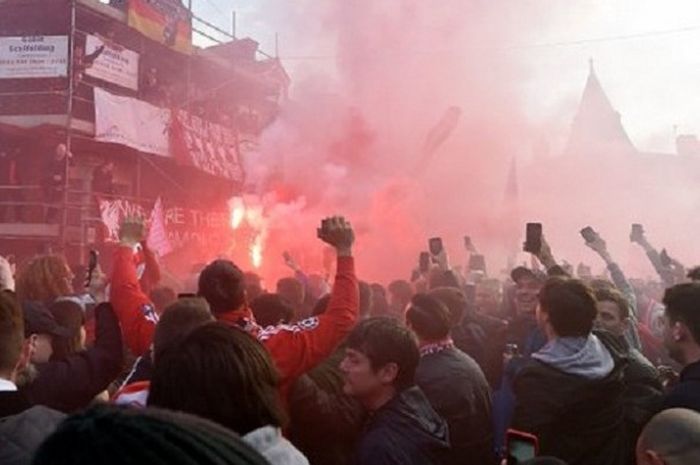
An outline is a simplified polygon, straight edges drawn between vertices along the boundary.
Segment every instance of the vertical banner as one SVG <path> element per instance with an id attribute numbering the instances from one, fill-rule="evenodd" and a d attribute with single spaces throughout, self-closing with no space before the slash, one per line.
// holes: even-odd
<path id="1" fill-rule="evenodd" d="M 184 53 L 191 53 L 192 47 L 192 30 L 190 12 L 182 5 L 180 0 L 130 0 L 128 5 L 128 24 L 139 31 L 144 35 L 167 46 Z"/>

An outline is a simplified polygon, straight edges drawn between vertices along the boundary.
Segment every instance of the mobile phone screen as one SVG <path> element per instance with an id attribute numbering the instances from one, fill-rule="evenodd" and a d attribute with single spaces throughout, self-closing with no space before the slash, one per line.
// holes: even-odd
<path id="1" fill-rule="evenodd" d="M 443 248 L 442 238 L 438 237 L 434 237 L 429 240 L 429 249 L 431 254 L 434 255 L 438 255 L 442 252 Z"/>
<path id="2" fill-rule="evenodd" d="M 521 463 L 536 457 L 536 446 L 534 443 L 523 438 L 515 438 L 511 437 L 508 441 L 508 454 L 516 460 L 516 463 Z"/>
<path id="3" fill-rule="evenodd" d="M 527 223 L 526 228 L 526 239 L 524 251 L 536 254 L 540 252 L 541 248 L 542 232 L 542 223 Z"/>

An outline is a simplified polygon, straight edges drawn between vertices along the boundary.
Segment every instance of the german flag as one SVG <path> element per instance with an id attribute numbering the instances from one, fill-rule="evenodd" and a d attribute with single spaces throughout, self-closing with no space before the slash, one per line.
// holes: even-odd
<path id="1" fill-rule="evenodd" d="M 149 38 L 184 53 L 192 53 L 192 32 L 190 12 L 181 4 L 180 0 L 130 0 L 128 8 L 128 24 Z"/>

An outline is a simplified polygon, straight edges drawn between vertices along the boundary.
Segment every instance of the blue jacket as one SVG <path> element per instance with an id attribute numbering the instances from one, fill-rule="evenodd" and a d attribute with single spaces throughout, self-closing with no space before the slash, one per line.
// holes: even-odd
<path id="1" fill-rule="evenodd" d="M 414 386 L 399 393 L 391 400 L 372 415 L 367 424 L 364 435 L 360 439 L 354 461 L 355 465 L 444 465 L 449 451 L 448 425 L 433 409 L 420 388 Z"/>

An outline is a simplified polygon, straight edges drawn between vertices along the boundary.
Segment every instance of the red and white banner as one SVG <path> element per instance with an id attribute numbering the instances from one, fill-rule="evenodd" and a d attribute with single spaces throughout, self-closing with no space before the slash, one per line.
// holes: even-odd
<path id="1" fill-rule="evenodd" d="M 173 248 L 168 238 L 165 226 L 165 214 L 161 198 L 159 197 L 156 202 L 151 213 L 149 232 L 148 230 L 147 244 L 150 249 L 156 252 L 158 256 L 163 257 L 172 252 Z"/>
<path id="2" fill-rule="evenodd" d="M 239 183 L 244 182 L 244 173 L 238 153 L 236 136 L 234 132 L 219 125 L 213 124 L 181 110 L 173 110 L 171 128 L 171 144 L 172 152 L 177 160 L 181 163 L 190 165 L 215 176 L 223 177 Z"/>

